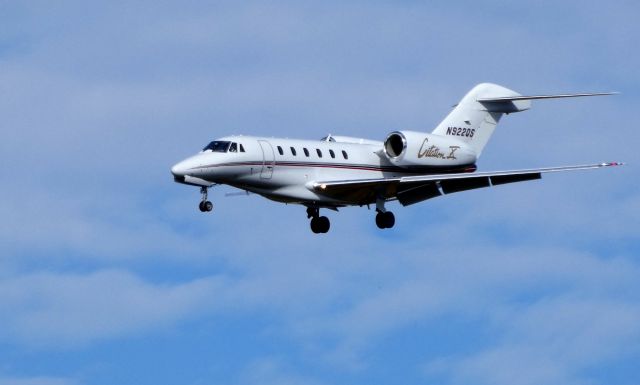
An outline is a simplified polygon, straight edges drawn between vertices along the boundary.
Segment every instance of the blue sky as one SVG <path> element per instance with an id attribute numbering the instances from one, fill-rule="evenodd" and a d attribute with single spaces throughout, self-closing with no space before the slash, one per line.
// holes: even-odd
<path id="1" fill-rule="evenodd" d="M 636 384 L 640 382 L 640 198 L 637 145 L 640 137 L 633 117 L 640 99 L 637 50 L 639 5 L 635 2 L 422 2 L 412 1 L 156 2 L 0 1 L 0 181 L 0 385 L 139 384 L 380 384 L 384 383 L 481 384 Z M 396 129 L 431 131 L 468 89 L 488 80 L 527 94 L 620 90 L 614 97 L 534 102 L 532 110 L 504 118 L 478 164 L 482 171 L 610 161 L 627 161 L 624 168 L 549 176 L 540 181 L 456 194 L 405 208 L 395 205 L 396 228 L 382 232 L 375 227 L 373 212 L 353 207 L 329 214 L 333 229 L 325 236 L 311 234 L 303 207 L 280 205 L 256 196 L 224 197 L 232 189 L 214 188 L 212 216 L 197 211 L 198 190 L 173 183 L 168 168 L 214 138 L 231 134 L 319 138 L 329 133 L 380 139 Z"/>

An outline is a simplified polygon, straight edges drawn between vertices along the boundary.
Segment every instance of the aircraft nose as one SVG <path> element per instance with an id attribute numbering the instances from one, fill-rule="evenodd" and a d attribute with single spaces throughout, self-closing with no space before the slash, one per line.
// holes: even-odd
<path id="1" fill-rule="evenodd" d="M 174 176 L 175 177 L 185 176 L 187 173 L 187 169 L 188 169 L 187 165 L 185 161 L 183 161 L 176 164 L 171 168 L 171 172 Z"/>

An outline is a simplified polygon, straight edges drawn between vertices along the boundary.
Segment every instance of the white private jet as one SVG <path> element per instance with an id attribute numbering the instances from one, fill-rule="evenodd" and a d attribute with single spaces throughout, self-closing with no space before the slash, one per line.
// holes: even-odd
<path id="1" fill-rule="evenodd" d="M 541 99 L 607 95 L 613 93 L 598 93 L 524 96 L 498 85 L 483 82 L 469 91 L 432 133 L 405 131 L 391 132 L 384 142 L 341 136 L 328 136 L 319 141 L 241 136 L 229 136 L 212 141 L 202 151 L 174 165 L 171 170 L 176 182 L 200 187 L 202 196 L 199 207 L 202 212 L 212 211 L 213 204 L 207 199 L 208 188 L 218 184 L 226 184 L 282 203 L 295 203 L 305 206 L 313 233 L 326 233 L 330 227 L 329 218 L 320 215 L 320 209 L 337 209 L 346 206 L 376 205 L 376 224 L 381 229 L 394 227 L 395 219 L 393 213 L 384 207 L 387 202 L 396 200 L 405 206 L 450 193 L 517 182 L 539 179 L 543 173 L 592 169 L 619 165 L 622 163 L 610 163 L 492 172 L 476 172 L 476 163 L 502 115 L 529 109 L 532 99 Z"/>

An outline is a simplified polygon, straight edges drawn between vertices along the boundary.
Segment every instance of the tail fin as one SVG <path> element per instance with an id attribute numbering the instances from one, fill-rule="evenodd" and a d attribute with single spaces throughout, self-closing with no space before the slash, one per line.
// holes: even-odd
<path id="1" fill-rule="evenodd" d="M 481 83 L 469 91 L 432 133 L 443 136 L 453 136 L 469 144 L 478 157 L 490 138 L 497 124 L 504 113 L 518 112 L 530 109 L 530 101 L 526 100 L 482 101 L 483 100 L 493 100 L 499 98 L 517 97 L 521 95 L 509 89 L 498 85 L 487 83 Z"/>
<path id="2" fill-rule="evenodd" d="M 436 128 L 432 133 L 443 136 L 453 136 L 469 144 L 479 157 L 503 114 L 524 111 L 530 108 L 532 99 L 566 98 L 572 97 L 610 95 L 615 93 L 590 93 L 549 95 L 523 96 L 510 89 L 492 83 L 481 83 L 468 92 L 449 114 Z"/>

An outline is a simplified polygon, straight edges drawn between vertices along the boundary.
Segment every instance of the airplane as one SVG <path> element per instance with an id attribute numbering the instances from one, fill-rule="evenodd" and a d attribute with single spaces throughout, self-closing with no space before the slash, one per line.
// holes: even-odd
<path id="1" fill-rule="evenodd" d="M 477 161 L 503 115 L 528 110 L 532 100 L 607 95 L 615 93 L 590 93 L 524 96 L 505 87 L 489 83 L 480 83 L 470 90 L 436 128 L 430 133 L 403 130 L 391 132 L 384 141 L 330 135 L 320 140 L 302 140 L 246 136 L 226 136 L 212 141 L 198 153 L 174 165 L 171 169 L 175 182 L 200 187 L 201 197 L 199 208 L 201 212 L 210 212 L 214 206 L 208 199 L 208 188 L 217 185 L 228 185 L 278 202 L 305 205 L 312 233 L 328 233 L 330 226 L 329 218 L 320 215 L 320 209 L 335 210 L 349 206 L 368 206 L 375 204 L 376 212 L 375 222 L 379 229 L 393 228 L 395 221 L 395 215 L 386 208 L 386 203 L 397 200 L 404 207 L 447 194 L 487 187 L 539 179 L 546 173 L 594 169 L 622 165 L 618 162 L 491 172 L 477 172 Z"/>

